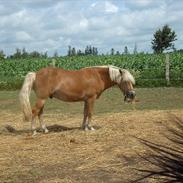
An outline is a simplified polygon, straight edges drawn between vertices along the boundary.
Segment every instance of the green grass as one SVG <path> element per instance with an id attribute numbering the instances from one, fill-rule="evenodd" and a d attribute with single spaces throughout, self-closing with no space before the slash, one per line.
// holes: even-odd
<path id="1" fill-rule="evenodd" d="M 141 101 L 135 104 L 137 110 L 164 110 L 179 109 L 183 108 L 183 88 L 163 88 L 136 88 L 137 98 Z M 124 99 L 123 95 L 118 88 L 111 88 L 103 93 L 101 97 L 96 101 L 94 111 L 95 114 L 103 114 L 112 112 L 113 113 L 118 112 L 129 111 L 134 110 L 133 105 L 124 103 L 123 100 Z M 48 99 L 45 106 L 45 113 L 64 114 L 75 115 L 83 113 L 83 103 L 81 102 L 69 103 L 65 102 L 55 99 Z M 20 108 L 18 99 L 18 95 L 19 91 L 0 91 L 0 111 L 20 112 Z M 32 106 L 35 100 L 35 96 L 32 92 L 31 100 Z"/>

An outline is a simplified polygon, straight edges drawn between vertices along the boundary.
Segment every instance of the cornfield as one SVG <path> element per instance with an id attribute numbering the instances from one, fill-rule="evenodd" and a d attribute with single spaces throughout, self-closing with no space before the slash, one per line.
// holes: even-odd
<path id="1" fill-rule="evenodd" d="M 60 67 L 65 69 L 76 70 L 85 67 L 99 65 L 112 65 L 116 66 L 130 70 L 135 77 L 137 82 L 137 86 L 162 86 L 166 85 L 165 74 L 165 55 L 163 54 L 155 55 L 157 54 L 138 54 L 134 55 L 125 55 L 103 56 L 82 56 L 68 57 L 64 57 L 41 59 L 22 59 L 16 60 L 12 59 L 8 59 L 0 61 L 0 89 L 17 89 L 20 87 L 24 77 L 29 71 L 36 71 L 44 67 L 50 66 L 54 63 L 54 67 Z M 183 53 L 170 53 L 170 74 L 172 86 L 173 85 L 183 86 Z"/>

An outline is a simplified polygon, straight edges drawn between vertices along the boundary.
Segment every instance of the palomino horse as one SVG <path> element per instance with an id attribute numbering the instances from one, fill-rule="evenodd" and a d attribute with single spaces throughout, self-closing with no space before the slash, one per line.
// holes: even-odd
<path id="1" fill-rule="evenodd" d="M 63 101 L 72 102 L 80 101 L 84 101 L 84 116 L 82 125 L 82 129 L 87 130 L 95 130 L 90 124 L 92 115 L 93 107 L 95 101 L 101 94 L 105 90 L 117 84 L 125 96 L 125 101 L 133 101 L 135 97 L 135 93 L 133 89 L 133 84 L 135 84 L 134 78 L 129 71 L 113 66 L 95 66 L 81 69 L 76 71 L 72 71 L 64 70 L 60 68 L 53 68 L 51 67 L 43 68 L 37 72 L 31 72 L 26 75 L 22 88 L 20 92 L 20 101 L 23 111 L 24 117 L 26 121 L 31 121 L 31 126 L 34 136 L 36 133 L 36 127 L 35 120 L 36 116 L 38 116 L 41 127 L 46 134 L 48 131 L 45 124 L 44 124 L 42 115 L 45 102 L 48 97 L 54 97 Z M 35 107 L 31 110 L 29 98 L 32 87 L 35 92 L 37 97 Z"/>

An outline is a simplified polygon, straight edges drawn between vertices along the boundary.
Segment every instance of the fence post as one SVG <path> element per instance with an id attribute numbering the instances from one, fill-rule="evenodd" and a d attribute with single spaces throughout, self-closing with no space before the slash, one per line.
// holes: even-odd
<path id="1" fill-rule="evenodd" d="M 165 56 L 165 65 L 166 63 L 165 70 L 165 75 L 167 86 L 171 85 L 170 84 L 170 62 L 169 55 L 168 52 Z"/>
<path id="2" fill-rule="evenodd" d="M 56 60 L 54 59 L 52 59 L 51 66 L 54 67 L 55 67 L 55 64 Z"/>

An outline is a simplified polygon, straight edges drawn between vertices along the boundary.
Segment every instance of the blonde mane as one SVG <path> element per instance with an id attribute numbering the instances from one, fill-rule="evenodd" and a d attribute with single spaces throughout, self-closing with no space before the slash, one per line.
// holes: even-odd
<path id="1" fill-rule="evenodd" d="M 97 66 L 87 67 L 90 68 L 109 68 L 109 73 L 111 81 L 113 81 L 119 84 L 120 84 L 121 80 L 126 81 L 132 82 L 132 84 L 135 84 L 135 80 L 131 73 L 127 70 L 126 69 L 122 69 L 118 67 L 111 65 L 105 65 L 101 66 Z M 121 70 L 122 74 L 120 72 Z"/>

